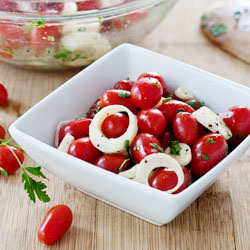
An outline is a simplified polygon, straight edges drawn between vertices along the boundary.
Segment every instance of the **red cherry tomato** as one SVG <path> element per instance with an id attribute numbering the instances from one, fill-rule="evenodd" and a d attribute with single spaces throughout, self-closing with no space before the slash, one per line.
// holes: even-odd
<path id="1" fill-rule="evenodd" d="M 155 153 L 159 153 L 160 151 L 157 149 L 156 148 L 157 146 L 161 147 L 159 140 L 154 136 L 150 134 L 146 133 L 141 133 L 137 135 L 133 141 L 130 147 L 130 150 L 133 160 L 137 162 L 138 163 L 144 158 L 148 155 Z"/>
<path id="2" fill-rule="evenodd" d="M 68 206 L 64 205 L 56 205 L 48 211 L 43 220 L 40 226 L 38 231 L 38 235 L 39 241 L 48 245 L 52 244 L 65 234 L 71 226 L 73 217 L 71 209 Z"/>
<path id="3" fill-rule="evenodd" d="M 185 101 L 185 102 L 194 109 L 196 110 L 200 108 L 202 106 L 201 102 L 196 99 L 192 99 Z"/>
<path id="4" fill-rule="evenodd" d="M 36 55 L 39 56 L 46 48 L 56 46 L 58 43 L 59 39 L 61 35 L 59 30 L 59 26 L 49 24 L 48 22 L 44 27 L 33 27 L 30 33 L 31 41 L 30 40 L 32 48 L 36 51 Z"/>
<path id="5" fill-rule="evenodd" d="M 85 161 L 92 163 L 97 159 L 100 154 L 100 151 L 96 148 L 93 145 L 89 138 L 90 137 L 83 137 L 81 138 L 76 140 L 71 143 L 69 148 L 68 150 L 68 154 L 69 154 Z"/>
<path id="6" fill-rule="evenodd" d="M 180 188 L 176 191 L 171 194 L 175 194 L 179 193 L 185 189 L 190 185 L 191 185 L 192 181 L 192 176 L 190 170 L 189 171 L 186 167 L 182 167 L 184 175 L 184 181 Z"/>
<path id="7" fill-rule="evenodd" d="M 160 100 L 162 96 L 163 91 L 162 87 L 160 83 L 157 79 L 153 78 L 143 78 L 135 83 L 132 87 L 131 92 L 131 99 L 134 105 L 142 109 L 153 108 Z"/>
<path id="8" fill-rule="evenodd" d="M 176 115 L 173 121 L 173 129 L 175 137 L 181 142 L 190 145 L 194 144 L 197 139 L 198 139 L 199 133 L 198 123 L 195 118 L 192 117 L 190 113 L 185 112 L 181 112 Z"/>
<path id="9" fill-rule="evenodd" d="M 89 134 L 89 126 L 92 120 L 90 119 L 85 119 L 85 118 L 83 119 L 72 121 L 62 126 L 59 131 L 59 143 L 60 143 L 67 133 L 72 135 L 75 139 L 78 139 L 82 137 L 90 135 Z"/>
<path id="10" fill-rule="evenodd" d="M 98 113 L 100 109 L 100 99 L 97 99 L 95 102 L 90 108 L 86 114 L 86 117 L 90 119 L 93 119 L 96 113 Z"/>
<path id="11" fill-rule="evenodd" d="M 167 122 L 167 126 L 171 126 L 176 114 L 181 111 L 183 112 L 187 112 L 191 113 L 194 112 L 194 109 L 187 104 L 181 101 L 175 100 L 171 100 L 168 102 L 163 103 L 158 109 L 163 113 Z"/>
<path id="12" fill-rule="evenodd" d="M 100 1 L 98 0 L 85 0 L 77 2 L 77 10 L 80 11 L 86 10 L 99 9 L 100 7 Z"/>
<path id="13" fill-rule="evenodd" d="M 3 139 L 5 138 L 5 134 L 6 134 L 5 130 L 0 124 L 0 138 Z"/>
<path id="14" fill-rule="evenodd" d="M 149 180 L 149 185 L 154 188 L 164 191 L 170 190 L 176 186 L 178 182 L 178 178 L 176 174 L 173 170 L 166 167 L 164 168 L 162 168 L 155 173 Z"/>
<path id="15" fill-rule="evenodd" d="M 158 137 L 158 138 L 164 150 L 169 146 L 171 141 L 176 141 L 176 139 L 174 135 L 173 131 L 169 130 L 167 130 L 162 134 Z"/>
<path id="16" fill-rule="evenodd" d="M 101 108 L 103 108 L 110 105 L 116 105 L 114 104 L 122 105 L 126 107 L 132 111 L 130 112 L 137 113 L 137 110 L 133 103 L 132 103 L 130 95 L 130 92 L 121 90 L 108 90 L 101 96 L 100 103 Z"/>
<path id="17" fill-rule="evenodd" d="M 143 133 L 148 133 L 153 135 L 157 137 L 163 133 L 166 127 L 166 121 L 164 115 L 159 110 L 155 109 L 147 109 L 145 110 L 141 110 L 138 114 L 137 118 L 139 131 Z"/>
<path id="18" fill-rule="evenodd" d="M 24 159 L 24 157 L 23 152 L 19 149 L 13 146 L 0 145 L 0 167 L 4 169 L 8 174 L 12 174 L 13 173 L 21 167 L 13 154 L 9 148 L 11 148 L 14 152 L 18 158 L 21 163 L 23 163 Z"/>
<path id="19" fill-rule="evenodd" d="M 6 103 L 7 103 L 8 99 L 8 93 L 5 87 L 0 83 L 0 105 L 2 105 Z"/>
<path id="20" fill-rule="evenodd" d="M 163 95 L 165 95 L 167 92 L 167 86 L 165 81 L 161 75 L 155 72 L 146 72 L 142 74 L 138 77 L 137 81 L 141 80 L 139 79 L 148 78 L 153 78 L 157 79 L 160 83 L 162 87 L 163 91 Z"/>
<path id="21" fill-rule="evenodd" d="M 123 155 L 119 154 L 105 154 L 101 156 L 96 160 L 95 165 L 99 167 L 107 170 L 114 173 L 118 174 L 120 168 L 120 172 L 121 171 L 127 170 L 127 168 L 129 165 L 129 161 L 125 161 L 128 159 Z"/>
<path id="22" fill-rule="evenodd" d="M 223 113 L 221 116 L 226 124 L 230 129 L 232 132 L 232 138 L 228 141 L 231 143 L 235 146 L 236 146 L 244 140 L 250 133 L 250 110 L 247 108 L 243 106 L 232 106 L 228 111 L 228 112 Z"/>
<path id="23" fill-rule="evenodd" d="M 109 115 L 102 123 L 101 129 L 104 135 L 108 138 L 115 138 L 119 137 L 125 133 L 127 129 L 129 124 L 129 120 L 127 116 L 121 113 L 117 113 Z"/>
<path id="24" fill-rule="evenodd" d="M 227 143 L 223 136 L 220 134 L 211 133 L 202 137 L 193 145 L 192 149 L 192 153 L 191 170 L 192 174 L 198 177 L 202 176 L 212 168 L 218 163 L 226 156 L 227 152 L 227 147 L 228 149 Z"/>
<path id="25" fill-rule="evenodd" d="M 134 81 L 126 80 L 122 80 L 118 82 L 114 85 L 114 89 L 117 89 L 129 91 L 131 90 L 132 86 L 134 83 Z"/>

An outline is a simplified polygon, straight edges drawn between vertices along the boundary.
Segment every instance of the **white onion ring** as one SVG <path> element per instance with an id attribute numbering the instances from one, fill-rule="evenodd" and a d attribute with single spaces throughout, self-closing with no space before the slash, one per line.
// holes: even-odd
<path id="1" fill-rule="evenodd" d="M 119 174 L 119 175 L 129 179 L 132 179 L 136 177 L 136 173 L 138 165 L 139 164 L 133 166 L 133 167 L 128 170 L 124 171 L 120 173 Z"/>
<path id="2" fill-rule="evenodd" d="M 96 148 L 105 153 L 121 153 L 126 152 L 126 148 L 124 147 L 124 143 L 127 139 L 128 141 L 128 145 L 130 145 L 135 137 L 137 133 L 138 130 L 137 119 L 136 117 L 129 109 L 122 105 L 111 105 L 105 107 L 98 112 L 94 117 L 90 125 L 89 130 L 89 136 L 92 143 Z M 118 112 L 125 112 L 128 114 L 129 120 L 129 124 L 127 129 L 125 133 L 119 137 L 117 138 L 112 138 L 108 139 L 102 132 L 101 129 L 102 123 L 107 117 L 108 116 Z"/>
<path id="3" fill-rule="evenodd" d="M 173 188 L 164 192 L 168 193 L 172 193 L 178 190 L 184 182 L 184 174 L 182 169 L 179 163 L 174 158 L 167 154 L 163 153 L 155 153 L 157 154 L 153 154 L 149 155 L 142 160 L 138 166 L 136 170 L 136 176 L 135 180 L 139 182 L 149 186 L 148 180 L 149 176 L 154 169 L 161 167 L 165 167 L 169 168 L 175 172 L 177 176 L 178 180 L 177 185 Z"/>
<path id="4" fill-rule="evenodd" d="M 71 143 L 76 139 L 70 134 L 68 132 L 64 137 L 59 146 L 58 145 L 58 150 L 59 150 L 63 152 L 67 153 Z"/>

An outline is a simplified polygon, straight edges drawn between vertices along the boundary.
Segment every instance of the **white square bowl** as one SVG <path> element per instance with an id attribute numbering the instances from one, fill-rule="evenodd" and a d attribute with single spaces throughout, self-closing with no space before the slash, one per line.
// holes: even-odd
<path id="1" fill-rule="evenodd" d="M 60 121 L 83 116 L 90 106 L 105 90 L 110 89 L 116 81 L 126 78 L 135 79 L 144 71 L 155 71 L 163 75 L 170 89 L 174 89 L 178 86 L 184 86 L 190 89 L 200 100 L 204 100 L 207 105 L 217 112 L 224 111 L 235 104 L 250 107 L 250 89 L 186 64 L 139 47 L 127 44 L 123 44 L 112 51 L 85 69 L 49 95 L 29 110 L 10 126 L 9 130 L 11 135 L 28 154 L 38 163 L 51 172 L 74 186 L 81 191 L 143 219 L 157 225 L 162 225 L 171 221 L 188 206 L 217 179 L 222 172 L 250 146 L 250 135 L 220 163 L 184 191 L 176 195 L 167 194 L 163 192 L 114 174 L 65 153 L 58 151 L 53 145 L 55 128 Z"/>

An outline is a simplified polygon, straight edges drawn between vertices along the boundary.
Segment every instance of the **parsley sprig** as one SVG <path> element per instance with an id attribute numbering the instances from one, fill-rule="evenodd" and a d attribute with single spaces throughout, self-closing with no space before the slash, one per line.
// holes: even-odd
<path id="1" fill-rule="evenodd" d="M 19 146 L 11 143 L 12 139 L 12 138 L 8 140 L 7 141 L 0 138 L 0 146 L 5 145 L 3 146 L 7 146 L 17 161 L 22 171 L 22 181 L 24 184 L 24 188 L 27 192 L 29 196 L 29 197 L 35 204 L 36 200 L 36 196 L 40 201 L 46 202 L 50 201 L 50 198 L 44 189 L 47 187 L 43 182 L 34 180 L 30 175 L 31 174 L 34 176 L 39 177 L 46 178 L 44 174 L 41 171 L 41 166 L 32 167 L 30 166 L 26 166 L 28 167 L 23 166 L 16 154 L 10 146 L 14 146 L 22 150 Z M 6 176 L 7 176 L 7 172 L 1 168 L 0 167 L 0 172 Z"/>
<path id="2" fill-rule="evenodd" d="M 36 21 L 32 22 L 29 26 L 24 32 L 26 34 L 30 33 L 32 31 L 33 27 L 45 27 L 46 23 L 46 20 L 44 19 L 43 19 Z"/>
<path id="3" fill-rule="evenodd" d="M 170 154 L 178 156 L 180 155 L 181 148 L 178 141 L 171 141 L 169 146 L 170 148 Z"/>

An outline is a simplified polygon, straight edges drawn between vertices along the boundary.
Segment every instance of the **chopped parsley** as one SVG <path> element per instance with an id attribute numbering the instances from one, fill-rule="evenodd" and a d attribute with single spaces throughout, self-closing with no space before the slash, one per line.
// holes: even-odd
<path id="1" fill-rule="evenodd" d="M 55 40 L 54 36 L 48 36 L 47 39 L 49 41 L 54 42 Z"/>
<path id="2" fill-rule="evenodd" d="M 129 140 L 125 140 L 124 143 L 124 148 L 128 148 L 129 144 Z"/>
<path id="3" fill-rule="evenodd" d="M 0 167 L 0 174 L 5 175 L 3 176 L 8 176 L 8 174 L 4 169 Z"/>
<path id="4" fill-rule="evenodd" d="M 138 151 L 139 149 L 139 147 L 135 146 L 134 148 L 133 146 L 133 151 Z"/>
<path id="5" fill-rule="evenodd" d="M 245 135 L 243 134 L 238 134 L 237 137 L 239 140 L 245 138 Z"/>
<path id="6" fill-rule="evenodd" d="M 241 11 L 238 11 L 234 12 L 233 16 L 236 21 L 239 21 L 242 16 L 242 12 Z"/>
<path id="7" fill-rule="evenodd" d="M 171 141 L 169 146 L 170 148 L 170 154 L 179 156 L 180 154 L 181 148 L 178 141 Z"/>
<path id="8" fill-rule="evenodd" d="M 195 101 L 189 101 L 186 103 L 194 109 L 196 109 L 197 108 L 199 104 Z"/>
<path id="9" fill-rule="evenodd" d="M 153 82 L 153 85 L 159 88 L 160 86 L 160 84 L 156 82 Z"/>
<path id="10" fill-rule="evenodd" d="M 210 158 L 210 157 L 203 154 L 200 155 L 202 156 L 203 160 L 209 160 Z"/>
<path id="11" fill-rule="evenodd" d="M 215 144 L 216 143 L 213 139 L 209 138 L 207 140 L 208 143 Z"/>
<path id="12" fill-rule="evenodd" d="M 96 114 L 100 111 L 100 105 L 97 105 L 94 111 L 95 115 Z"/>
<path id="13" fill-rule="evenodd" d="M 164 98 L 162 101 L 162 103 L 165 103 L 171 100 L 173 98 L 171 97 L 166 97 L 168 98 Z"/>
<path id="14" fill-rule="evenodd" d="M 154 148 L 163 153 L 164 152 L 163 148 L 158 145 L 155 143 L 150 143 L 150 145 L 153 149 Z"/>
<path id="15" fill-rule="evenodd" d="M 46 49 L 47 53 L 47 54 L 51 54 L 51 52 L 52 52 L 50 48 L 48 48 Z"/>
<path id="16" fill-rule="evenodd" d="M 80 58 L 84 58 L 83 59 L 86 57 L 81 56 L 79 53 L 73 54 L 73 52 L 69 50 L 65 49 L 62 49 L 62 50 L 54 54 L 54 58 L 57 59 L 59 59 L 63 61 L 64 62 L 70 61 L 74 61 Z"/>
<path id="17" fill-rule="evenodd" d="M 177 111 L 177 113 L 184 112 L 184 109 L 183 108 L 179 108 Z"/>
<path id="18" fill-rule="evenodd" d="M 128 161 L 130 161 L 129 157 L 128 159 L 124 160 L 121 166 L 119 167 L 118 172 L 119 173 L 121 173 L 123 170 L 123 168 Z"/>
<path id="19" fill-rule="evenodd" d="M 122 92 L 118 94 L 118 96 L 124 99 L 126 98 L 130 98 L 130 93 L 128 92 Z"/>
<path id="20" fill-rule="evenodd" d="M 103 17 L 102 16 L 98 16 L 98 22 L 101 23 L 103 22 Z"/>
<path id="21" fill-rule="evenodd" d="M 217 37 L 218 37 L 226 32 L 227 28 L 227 26 L 223 23 L 219 23 L 221 24 L 213 24 L 208 30 L 212 36 Z"/>
<path id="22" fill-rule="evenodd" d="M 29 26 L 24 32 L 26 34 L 30 33 L 32 31 L 33 27 L 45 27 L 46 23 L 46 20 L 44 19 L 43 19 L 36 21 L 32 22 Z"/>
<path id="23" fill-rule="evenodd" d="M 18 51 L 12 50 L 8 48 L 3 48 L 3 50 L 13 55 L 17 55 L 18 53 Z"/>

